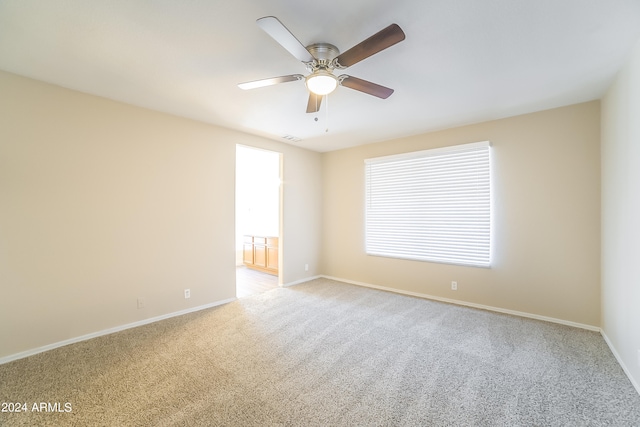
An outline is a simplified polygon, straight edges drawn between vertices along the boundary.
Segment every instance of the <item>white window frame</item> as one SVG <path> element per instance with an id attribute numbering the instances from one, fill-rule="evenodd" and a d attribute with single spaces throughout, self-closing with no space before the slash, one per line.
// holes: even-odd
<path id="1" fill-rule="evenodd" d="M 365 250 L 368 255 L 480 267 L 490 267 L 492 225 L 491 204 L 491 145 L 489 141 L 479 142 L 375 158 L 365 159 Z"/>

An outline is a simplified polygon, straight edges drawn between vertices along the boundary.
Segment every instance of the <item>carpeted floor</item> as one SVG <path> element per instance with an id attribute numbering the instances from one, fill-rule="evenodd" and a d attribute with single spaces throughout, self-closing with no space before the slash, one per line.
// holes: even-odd
<path id="1" fill-rule="evenodd" d="M 598 333 L 548 323 L 408 297 L 320 279 L 293 287 L 277 289 L 217 307 L 64 347 L 0 366 L 0 402 L 25 402 L 29 410 L 21 413 L 0 413 L 0 425 L 211 426 L 291 425 L 442 426 L 640 426 L 640 398 Z M 39 412 L 32 409 L 42 401 L 63 412 Z"/>

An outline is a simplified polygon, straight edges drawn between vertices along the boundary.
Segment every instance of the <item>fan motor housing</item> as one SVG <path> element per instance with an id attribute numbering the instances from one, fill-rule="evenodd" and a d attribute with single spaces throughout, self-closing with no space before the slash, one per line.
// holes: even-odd
<path id="1" fill-rule="evenodd" d="M 317 59 L 319 63 L 323 64 L 327 64 L 341 53 L 336 46 L 328 43 L 316 43 L 308 46 L 306 48 L 313 57 Z"/>

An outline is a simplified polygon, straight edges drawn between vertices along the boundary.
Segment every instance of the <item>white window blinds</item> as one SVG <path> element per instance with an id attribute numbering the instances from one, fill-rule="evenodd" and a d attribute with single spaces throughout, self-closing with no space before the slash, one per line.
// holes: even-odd
<path id="1" fill-rule="evenodd" d="M 486 267 L 490 266 L 491 228 L 490 145 L 488 141 L 365 160 L 366 196 L 365 245 L 367 254 L 381 256 Z"/>

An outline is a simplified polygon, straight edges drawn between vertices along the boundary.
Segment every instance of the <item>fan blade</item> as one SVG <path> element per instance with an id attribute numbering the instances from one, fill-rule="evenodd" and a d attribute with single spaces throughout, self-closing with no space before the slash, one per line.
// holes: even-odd
<path id="1" fill-rule="evenodd" d="M 392 24 L 338 56 L 334 61 L 338 68 L 345 68 L 353 65 L 391 46 L 405 39 L 405 35 L 401 28 L 396 24 Z"/>
<path id="2" fill-rule="evenodd" d="M 314 60 L 313 56 L 309 53 L 305 47 L 280 21 L 276 17 L 268 16 L 259 19 L 256 21 L 259 27 L 265 31 L 268 34 L 277 42 L 295 57 L 302 62 L 311 62 Z"/>
<path id="3" fill-rule="evenodd" d="M 313 92 L 310 92 L 310 94 L 307 106 L 306 113 L 313 113 L 319 111 L 323 96 L 314 94 Z"/>
<path id="4" fill-rule="evenodd" d="M 257 88 L 288 82 L 300 80 L 304 79 L 304 76 L 299 74 L 293 74 L 295 75 L 290 75 L 271 78 L 242 83 L 238 84 L 238 87 L 244 90 L 247 90 Z"/>
<path id="5" fill-rule="evenodd" d="M 394 91 L 394 90 L 368 81 L 354 77 L 346 75 L 342 75 L 337 79 L 339 79 L 340 85 L 378 97 L 384 99 L 388 98 Z"/>

